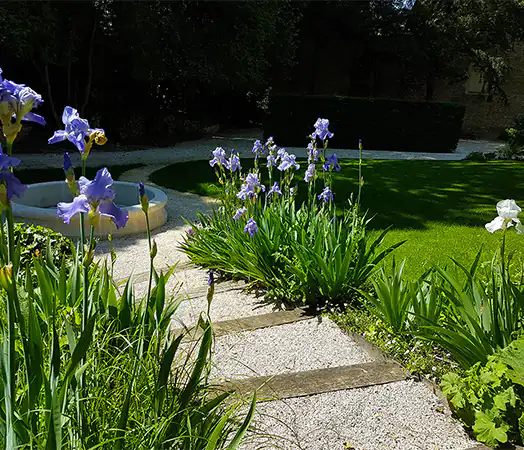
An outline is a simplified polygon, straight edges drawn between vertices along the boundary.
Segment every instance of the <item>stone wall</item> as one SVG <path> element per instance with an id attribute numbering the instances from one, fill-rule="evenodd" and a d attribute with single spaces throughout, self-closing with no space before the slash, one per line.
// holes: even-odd
<path id="1" fill-rule="evenodd" d="M 512 125 L 517 115 L 524 114 L 524 45 L 517 45 L 510 59 L 511 72 L 508 77 L 503 88 L 507 96 L 507 104 L 500 96 L 496 96 L 489 102 L 486 96 L 481 94 L 466 94 L 465 83 L 456 83 L 451 85 L 443 81 L 439 83 L 435 92 L 435 100 L 460 102 L 467 106 L 463 127 L 463 134 L 486 138 L 497 138 L 503 129 Z"/>

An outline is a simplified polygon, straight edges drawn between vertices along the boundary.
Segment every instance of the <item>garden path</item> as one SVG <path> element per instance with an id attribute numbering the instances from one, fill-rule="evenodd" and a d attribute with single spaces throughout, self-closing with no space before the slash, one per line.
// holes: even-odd
<path id="1" fill-rule="evenodd" d="M 234 149 L 244 157 L 252 156 L 251 151 L 254 139 L 262 139 L 262 129 L 248 129 L 222 133 L 216 136 L 193 141 L 182 142 L 172 147 L 158 148 L 139 150 L 103 151 L 103 148 L 95 148 L 89 157 L 89 164 L 93 166 L 142 163 L 147 164 L 159 164 L 166 165 L 172 163 L 209 158 L 211 151 L 219 145 L 227 149 Z M 363 150 L 363 159 L 433 160 L 462 160 L 471 152 L 494 152 L 501 144 L 497 142 L 480 140 L 460 140 L 455 153 L 436 153 L 389 151 Z M 62 152 L 55 153 L 35 154 L 23 154 L 17 155 L 22 161 L 20 168 L 33 168 L 62 167 Z M 336 152 L 340 158 L 359 158 L 359 151 L 355 149 L 338 149 L 332 146 L 337 144 L 335 139 L 331 144 L 330 151 Z M 289 152 L 301 157 L 307 157 L 306 150 L 307 141 L 302 148 L 288 148 Z M 72 162 L 76 165 L 80 165 L 80 156 L 75 152 L 71 151 Z"/>
<path id="2" fill-rule="evenodd" d="M 243 292 L 244 283 L 226 281 L 217 283 L 210 311 L 216 338 L 212 378 L 225 388 L 234 389 L 247 401 L 251 392 L 257 389 L 259 401 L 252 431 L 241 448 L 245 450 L 268 448 L 324 450 L 343 449 L 376 450 L 391 449 L 464 450 L 474 447 L 475 443 L 466 436 L 460 424 L 451 418 L 449 410 L 430 385 L 410 379 L 400 367 L 388 360 L 363 340 L 346 334 L 328 318 L 309 317 L 298 311 L 277 311 L 254 294 Z M 207 274 L 190 264 L 186 256 L 176 249 L 188 227 L 180 218 L 180 214 L 193 219 L 195 210 L 210 211 L 213 201 L 194 195 L 167 190 L 170 221 L 152 234 L 159 245 L 157 267 L 167 267 L 178 262 L 177 271 L 167 287 L 184 298 L 173 326 L 174 330 L 195 325 L 200 313 L 207 310 Z M 136 294 L 144 294 L 147 289 L 147 240 L 141 237 L 126 237 L 114 241 L 118 256 L 114 275 L 123 279 L 134 269 Z M 120 178 L 129 181 L 145 180 L 159 166 L 149 166 L 146 171 L 139 169 L 127 172 Z M 108 242 L 102 243 L 100 251 L 105 253 Z"/>
<path id="3" fill-rule="evenodd" d="M 464 450 L 475 447 L 475 443 L 466 436 L 460 424 L 452 418 L 445 404 L 427 383 L 413 381 L 398 365 L 387 359 L 359 337 L 347 335 L 329 319 L 304 315 L 301 311 L 276 311 L 254 294 L 243 292 L 243 283 L 218 282 L 210 311 L 216 337 L 212 378 L 222 387 L 235 390 L 246 400 L 254 389 L 258 390 L 259 400 L 253 429 L 241 449 L 248 450 L 271 448 L 325 450 L 344 449 L 375 450 L 391 449 Z M 168 286 L 171 292 L 184 297 L 173 330 L 194 325 L 200 313 L 207 310 L 207 274 L 189 263 L 187 257 L 178 251 L 177 247 L 188 227 L 180 217 L 195 220 L 195 211 L 210 212 L 214 200 L 162 188 L 168 195 L 168 222 L 152 234 L 158 245 L 157 268 L 163 268 L 178 264 L 175 274 Z M 108 162 L 125 164 L 143 162 L 149 165 L 122 174 L 121 180 L 150 183 L 149 174 L 171 162 L 208 158 L 211 150 L 218 146 L 237 149 L 244 155 L 250 155 L 252 138 L 227 136 L 222 139 L 211 139 L 188 143 L 168 149 L 113 153 L 93 152 L 89 162 L 95 166 Z M 133 270 L 136 294 L 144 294 L 147 288 L 148 253 L 146 237 L 130 236 L 114 240 L 113 244 L 118 256 L 114 269 L 116 279 L 124 279 Z M 456 154 L 409 154 L 397 152 L 364 152 L 364 157 L 407 159 L 460 159 L 472 149 L 488 151 L 493 149 L 493 143 L 464 142 Z M 47 155 L 20 155 L 24 166 L 61 167 L 61 158 Z M 337 151 L 341 157 L 359 157 L 356 150 Z M 109 242 L 102 242 L 98 250 L 100 256 L 107 254 Z"/>

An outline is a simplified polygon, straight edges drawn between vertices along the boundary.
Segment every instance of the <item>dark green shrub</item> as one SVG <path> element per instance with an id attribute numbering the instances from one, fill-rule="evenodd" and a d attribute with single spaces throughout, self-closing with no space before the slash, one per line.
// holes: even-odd
<path id="1" fill-rule="evenodd" d="M 521 114 L 516 118 L 514 126 L 510 128 L 506 129 L 508 143 L 513 147 L 521 149 L 524 148 L 524 114 Z"/>
<path id="2" fill-rule="evenodd" d="M 453 152 L 459 139 L 466 106 L 453 103 L 435 102 L 420 102 L 386 99 L 376 99 L 307 95 L 270 95 L 269 112 L 264 123 L 264 137 L 278 136 L 279 144 L 290 147 L 302 147 L 305 139 L 312 131 L 308 125 L 315 122 L 318 117 L 329 117 L 332 124 L 332 130 L 335 134 L 337 148 L 357 148 L 358 140 L 363 139 L 365 149 L 414 151 L 423 152 Z"/>
<path id="3" fill-rule="evenodd" d="M 524 113 L 516 118 L 514 127 L 506 128 L 502 134 L 502 139 L 508 142 L 497 152 L 497 156 L 501 159 L 523 159 L 524 145 Z"/>
<path id="4" fill-rule="evenodd" d="M 16 244 L 20 250 L 20 267 L 24 268 L 28 262 L 31 262 L 34 256 L 41 255 L 47 258 L 47 243 L 49 239 L 53 262 L 55 265 L 59 266 L 63 258 L 70 259 L 73 253 L 73 246 L 72 241 L 61 234 L 45 227 L 31 224 L 16 223 L 14 228 L 15 234 L 15 240 Z"/>

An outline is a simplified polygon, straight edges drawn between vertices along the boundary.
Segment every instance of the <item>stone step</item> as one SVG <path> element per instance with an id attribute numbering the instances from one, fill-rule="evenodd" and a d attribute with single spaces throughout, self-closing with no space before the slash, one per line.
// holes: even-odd
<path id="1" fill-rule="evenodd" d="M 391 362 L 368 362 L 357 364 L 325 368 L 275 375 L 269 375 L 228 381 L 217 384 L 219 390 L 226 391 L 233 391 L 241 395 L 251 395 L 256 392 L 258 402 L 277 400 L 306 396 L 342 390 L 372 386 L 404 380 L 409 376 L 399 364 Z"/>
<path id="2" fill-rule="evenodd" d="M 213 333 L 215 338 L 234 333 L 245 331 L 251 331 L 264 328 L 292 323 L 310 319 L 312 316 L 302 309 L 299 308 L 291 310 L 277 311 L 269 313 L 235 319 L 226 320 L 213 323 Z M 188 333 L 185 328 L 180 328 L 172 330 L 173 336 L 184 335 L 182 342 L 193 341 L 200 339 L 203 333 L 202 327 L 191 328 Z"/>
<path id="3" fill-rule="evenodd" d="M 325 371 L 316 371 L 313 377 L 318 380 L 319 385 L 330 391 L 321 394 L 301 396 L 274 401 L 258 402 L 251 430 L 241 446 L 241 450 L 277 449 L 288 450 L 463 450 L 472 448 L 476 443 L 466 435 L 461 424 L 451 416 L 444 403 L 423 383 L 407 380 L 387 382 L 388 378 L 402 377 L 402 372 L 390 364 L 369 363 L 361 366 L 360 371 L 353 367 L 354 376 L 348 376 L 349 372 L 342 368 L 329 369 Z M 292 383 L 295 388 L 293 395 L 307 393 L 300 385 L 308 382 L 307 375 L 298 376 Z M 350 389 L 331 391 L 331 382 L 349 386 Z M 275 397 L 274 391 L 263 387 L 259 393 Z M 373 383 L 386 380 L 385 384 L 375 384 L 364 387 L 352 387 L 358 384 Z M 251 391 L 254 384 L 244 382 L 245 390 Z M 273 385 L 275 391 L 279 387 Z"/>
<path id="4" fill-rule="evenodd" d="M 312 370 L 370 362 L 374 360 L 372 356 L 333 322 L 329 318 L 316 317 L 301 321 L 247 331 L 227 334 L 215 339 L 213 366 L 210 375 L 211 379 L 226 380 L 265 376 L 281 375 L 287 373 Z"/>

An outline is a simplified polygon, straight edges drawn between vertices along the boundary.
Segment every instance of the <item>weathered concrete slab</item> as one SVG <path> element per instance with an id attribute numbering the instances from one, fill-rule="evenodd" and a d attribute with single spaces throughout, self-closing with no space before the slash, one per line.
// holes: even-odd
<path id="1" fill-rule="evenodd" d="M 302 309 L 296 309 L 285 311 L 277 311 L 269 313 L 217 322 L 213 324 L 214 337 L 220 337 L 228 334 L 254 330 L 269 327 L 282 325 L 310 319 L 312 316 L 308 314 Z M 201 328 L 194 328 L 187 332 L 181 328 L 172 330 L 173 335 L 184 334 L 183 341 L 191 341 L 200 339 L 203 332 Z"/>
<path id="2" fill-rule="evenodd" d="M 324 393 L 323 394 L 258 403 L 252 429 L 239 449 L 246 450 L 274 449 L 285 450 L 466 450 L 474 446 L 475 442 L 468 437 L 459 422 L 453 419 L 440 400 L 422 383 L 408 380 L 379 385 Z"/>
<path id="3" fill-rule="evenodd" d="M 225 391 L 233 391 L 246 396 L 255 392 L 259 402 L 280 399 L 293 398 L 341 390 L 372 386 L 398 381 L 406 379 L 406 372 L 396 363 L 371 362 L 366 363 L 320 369 L 308 371 L 297 372 L 281 375 L 255 377 L 241 380 L 229 381 L 219 384 L 219 388 Z"/>

